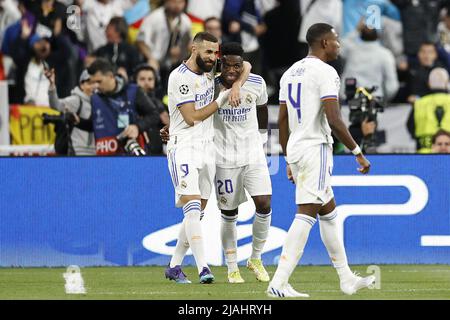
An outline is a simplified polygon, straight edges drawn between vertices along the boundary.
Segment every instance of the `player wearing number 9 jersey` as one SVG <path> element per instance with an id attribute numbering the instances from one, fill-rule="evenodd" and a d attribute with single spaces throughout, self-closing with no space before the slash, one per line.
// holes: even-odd
<path id="1" fill-rule="evenodd" d="M 360 166 L 359 171 L 364 174 L 369 172 L 370 165 L 355 142 L 341 118 L 338 96 L 340 80 L 335 70 L 325 62 L 338 58 L 340 46 L 338 36 L 332 26 L 320 22 L 310 27 L 307 33 L 307 39 L 310 49 L 309 55 L 304 59 L 296 63 L 285 72 L 280 82 L 280 106 L 279 115 L 280 143 L 286 156 L 288 176 L 296 185 L 296 197 L 297 211 L 293 222 L 288 232 L 276 272 L 267 290 L 269 297 L 308 297 L 308 295 L 295 291 L 288 283 L 289 278 L 301 257 L 311 229 L 319 216 L 321 237 L 340 279 L 340 288 L 346 294 L 353 294 L 358 290 L 368 286 L 375 280 L 373 276 L 364 278 L 354 275 L 349 268 L 343 241 L 340 236 L 337 220 L 337 213 L 331 183 L 331 176 L 333 167 L 331 131 L 350 150 L 356 155 L 356 159 Z"/>
<path id="2" fill-rule="evenodd" d="M 192 250 L 197 266 L 201 283 L 212 283 L 214 278 L 206 262 L 202 232 L 200 223 L 202 211 L 205 207 L 210 195 L 215 171 L 215 148 L 213 140 L 214 132 L 212 114 L 217 111 L 233 90 L 239 92 L 241 82 L 249 75 L 249 65 L 233 89 L 220 91 L 214 102 L 214 76 L 212 72 L 219 52 L 218 39 L 206 32 L 200 32 L 193 39 L 192 53 L 189 59 L 170 74 L 168 86 L 170 125 L 170 137 L 167 149 L 168 165 L 175 191 L 176 201 L 176 206 L 183 208 L 184 218 L 181 224 L 176 247 L 170 263 L 165 272 L 166 278 L 181 283 L 190 283 L 181 269 L 181 264 L 188 248 Z M 230 98 L 232 105 L 234 100 L 232 93 Z"/>
<path id="3" fill-rule="evenodd" d="M 209 33 L 201 32 L 194 37 L 191 56 L 188 60 L 173 71 L 169 77 L 168 88 L 170 123 L 170 131 L 171 135 L 167 150 L 168 166 L 175 190 L 176 202 L 176 207 L 183 207 L 184 220 L 181 224 L 178 239 L 179 243 L 188 243 L 192 250 L 197 266 L 201 283 L 212 283 L 214 278 L 206 262 L 200 219 L 201 213 L 210 194 L 215 170 L 215 160 L 210 154 L 214 155 L 212 114 L 218 109 L 218 103 L 214 99 L 214 78 L 211 72 L 215 64 L 219 50 L 218 40 Z M 181 269 L 182 257 L 175 254 L 165 272 L 166 278 L 181 283 L 190 283 Z"/>

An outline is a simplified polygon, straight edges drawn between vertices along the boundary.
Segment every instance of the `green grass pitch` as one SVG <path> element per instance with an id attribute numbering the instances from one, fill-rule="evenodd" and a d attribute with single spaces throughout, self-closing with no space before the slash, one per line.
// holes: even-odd
<path id="1" fill-rule="evenodd" d="M 102 300 L 113 299 L 202 300 L 208 299 L 219 300 L 233 299 L 238 300 L 255 300 L 270 299 L 264 294 L 268 283 L 259 283 L 251 272 L 241 265 L 241 273 L 246 282 L 242 284 L 228 284 L 226 277 L 226 267 L 211 267 L 216 279 L 215 283 L 207 285 L 199 284 L 195 269 L 191 266 L 183 269 L 193 283 L 184 285 L 174 283 L 164 279 L 164 267 L 114 267 L 82 268 L 82 273 L 87 291 L 87 295 L 66 295 L 64 289 L 63 268 L 0 268 L 0 299 L 73 299 L 77 300 L 91 299 Z M 354 299 L 358 300 L 387 299 L 450 299 L 450 265 L 381 265 L 381 289 L 364 289 L 352 296 L 347 296 L 340 292 L 337 275 L 331 266 L 303 266 L 297 267 L 290 282 L 297 291 L 309 293 L 312 299 Z M 365 275 L 367 266 L 351 266 L 353 270 Z M 276 267 L 268 267 L 269 275 L 273 275 Z"/>

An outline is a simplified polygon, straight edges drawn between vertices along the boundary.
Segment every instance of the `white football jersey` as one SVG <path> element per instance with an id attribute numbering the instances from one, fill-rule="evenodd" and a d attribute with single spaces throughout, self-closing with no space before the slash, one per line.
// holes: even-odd
<path id="1" fill-rule="evenodd" d="M 239 107 L 231 107 L 227 100 L 214 115 L 214 123 L 215 135 L 214 140 L 216 147 L 216 165 L 223 168 L 234 168 L 259 163 L 265 160 L 264 150 L 260 136 L 257 115 L 257 106 L 263 105 L 267 103 L 268 99 L 265 80 L 260 76 L 255 74 L 250 74 L 248 79 L 242 87 L 240 92 L 241 98 L 241 103 Z M 220 82 L 220 78 L 216 78 L 217 91 L 223 87 Z"/>
<path id="2" fill-rule="evenodd" d="M 340 86 L 340 79 L 335 69 L 316 57 L 309 56 L 292 65 L 283 75 L 280 81 L 280 92 L 279 97 L 280 103 L 286 103 L 288 112 L 290 135 L 287 147 L 287 157 L 289 163 L 297 162 L 300 158 L 301 154 L 307 147 L 319 144 L 326 143 L 330 144 L 334 142 L 331 136 L 331 130 L 326 117 L 325 111 L 322 107 L 322 101 L 332 99 L 337 100 Z"/>
<path id="3" fill-rule="evenodd" d="M 170 125 L 169 130 L 171 142 L 175 135 L 177 141 L 183 140 L 190 141 L 208 139 L 212 140 L 214 136 L 213 120 L 212 116 L 201 122 L 197 123 L 193 126 L 189 126 L 185 121 L 179 109 L 180 105 L 194 101 L 196 110 L 204 108 L 214 100 L 214 78 L 212 73 L 207 73 L 199 74 L 192 71 L 184 63 L 170 73 L 168 84 L 168 103 L 170 119 Z"/>

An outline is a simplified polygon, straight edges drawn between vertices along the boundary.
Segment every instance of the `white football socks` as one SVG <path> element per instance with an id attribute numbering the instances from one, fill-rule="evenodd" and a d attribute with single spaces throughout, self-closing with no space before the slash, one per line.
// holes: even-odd
<path id="1" fill-rule="evenodd" d="M 185 219 L 181 224 L 178 236 L 178 238 L 174 253 L 171 259 L 170 263 L 170 267 L 172 268 L 178 265 L 181 265 L 184 258 L 188 249 L 189 249 L 189 243 L 186 235 L 185 226 Z"/>
<path id="2" fill-rule="evenodd" d="M 276 272 L 271 282 L 273 286 L 280 287 L 288 282 L 288 280 L 298 263 L 303 253 L 311 229 L 315 223 L 316 219 L 304 214 L 296 214 L 295 218 L 289 230 L 283 246 L 282 251 Z"/>
<path id="3" fill-rule="evenodd" d="M 200 200 L 190 200 L 183 208 L 185 229 L 187 240 L 190 246 L 194 256 L 197 266 L 199 274 L 204 267 L 208 267 L 206 261 L 204 250 L 204 246 L 203 242 L 202 231 L 200 222 L 201 208 L 201 204 Z"/>
<path id="4" fill-rule="evenodd" d="M 261 259 L 261 255 L 265 244 L 267 240 L 271 223 L 271 218 L 272 210 L 267 214 L 261 214 L 256 212 L 253 223 L 252 229 L 253 233 L 252 250 L 251 259 Z"/>
<path id="5" fill-rule="evenodd" d="M 170 263 L 170 267 L 172 268 L 178 265 L 181 265 L 186 254 L 190 246 L 188 241 L 187 238 L 185 228 L 185 221 L 183 220 L 182 224 L 181 224 L 174 253 L 171 259 Z M 204 211 L 202 209 L 200 217 L 201 221 L 204 215 Z"/>
<path id="6" fill-rule="evenodd" d="M 221 225 L 221 235 L 222 245 L 229 274 L 230 273 L 238 270 L 237 259 L 237 230 L 236 226 L 237 220 L 237 215 L 233 216 L 229 216 L 222 214 Z"/>
<path id="7" fill-rule="evenodd" d="M 326 247 L 331 260 L 338 274 L 341 281 L 344 281 L 349 278 L 353 277 L 353 274 L 349 268 L 344 245 L 343 240 L 340 236 L 336 219 L 337 215 L 337 209 L 328 214 L 323 216 L 319 216 L 320 235 L 323 242 Z"/>

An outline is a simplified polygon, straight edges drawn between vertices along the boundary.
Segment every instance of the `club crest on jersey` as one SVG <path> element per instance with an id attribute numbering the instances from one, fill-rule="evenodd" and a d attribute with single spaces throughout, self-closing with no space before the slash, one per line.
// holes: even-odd
<path id="1" fill-rule="evenodd" d="M 247 95 L 245 100 L 247 104 L 251 104 L 253 101 L 253 100 L 250 94 Z"/>
<path id="2" fill-rule="evenodd" d="M 179 88 L 180 93 L 183 95 L 184 95 L 188 94 L 190 90 L 189 89 L 188 85 L 181 85 Z"/>

